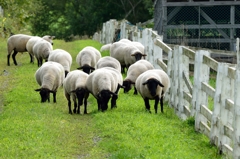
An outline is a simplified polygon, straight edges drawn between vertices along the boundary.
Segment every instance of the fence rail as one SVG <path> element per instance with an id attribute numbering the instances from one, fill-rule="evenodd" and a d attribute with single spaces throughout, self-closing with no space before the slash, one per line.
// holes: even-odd
<path id="1" fill-rule="evenodd" d="M 93 39 L 98 41 L 104 44 L 113 42 L 115 37 L 115 31 L 120 29 L 120 38 L 126 38 L 140 42 L 145 46 L 146 59 L 152 63 L 155 68 L 163 69 L 170 76 L 171 86 L 165 99 L 168 100 L 169 105 L 174 109 L 176 114 L 183 120 L 193 117 L 195 118 L 195 130 L 205 134 L 209 139 L 211 143 L 216 145 L 219 149 L 222 152 L 231 158 L 240 159 L 240 75 L 239 52 L 239 38 L 236 42 L 237 58 L 238 65 L 234 65 L 218 62 L 210 57 L 210 52 L 206 50 L 200 50 L 194 51 L 185 46 L 175 45 L 173 48 L 169 46 L 162 41 L 163 37 L 159 35 L 153 30 L 148 28 L 144 29 L 132 25 L 124 20 L 119 22 L 115 20 L 111 20 L 103 24 L 103 29 L 99 32 L 94 34 Z M 216 70 L 216 86 L 211 86 L 209 83 L 211 76 L 210 70 Z M 190 64 L 194 63 L 193 82 L 190 77 Z M 163 54 L 165 53 L 167 57 L 167 62 L 165 63 L 163 59 Z M 211 99 L 214 107 L 210 108 Z"/>

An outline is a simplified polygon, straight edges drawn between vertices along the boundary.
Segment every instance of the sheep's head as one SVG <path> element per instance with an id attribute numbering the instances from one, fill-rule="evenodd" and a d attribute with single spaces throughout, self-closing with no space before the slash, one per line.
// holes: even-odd
<path id="1" fill-rule="evenodd" d="M 132 85 L 132 84 L 136 84 L 130 80 L 125 80 L 124 82 L 123 80 L 124 92 L 125 93 L 129 92 L 130 89 L 131 91 Z"/>
<path id="2" fill-rule="evenodd" d="M 47 101 L 47 99 L 49 103 L 50 99 L 50 93 L 54 93 L 57 91 L 52 91 L 46 88 L 41 88 L 39 89 L 35 89 L 35 91 L 39 92 L 39 93 L 41 97 L 41 101 L 42 103 Z"/>
<path id="3" fill-rule="evenodd" d="M 108 109 L 108 103 L 110 99 L 113 95 L 118 95 L 108 90 L 103 90 L 99 92 L 97 96 L 98 100 L 99 99 L 101 107 L 101 110 L 104 111 Z"/>
<path id="4" fill-rule="evenodd" d="M 142 54 L 141 52 L 135 52 L 130 55 L 133 56 L 134 56 L 136 61 L 141 60 L 143 58 L 145 58 L 146 54 Z"/>
<path id="5" fill-rule="evenodd" d="M 157 88 L 158 86 L 163 87 L 164 87 L 162 83 L 158 80 L 154 78 L 150 78 L 141 84 L 146 85 L 147 85 L 148 88 L 151 95 L 154 97 L 157 95 Z"/>
<path id="6" fill-rule="evenodd" d="M 82 66 L 76 69 L 80 69 L 78 70 L 82 69 L 83 71 L 84 72 L 88 74 L 89 74 L 95 70 L 95 68 L 88 65 L 83 65 L 85 66 Z"/>

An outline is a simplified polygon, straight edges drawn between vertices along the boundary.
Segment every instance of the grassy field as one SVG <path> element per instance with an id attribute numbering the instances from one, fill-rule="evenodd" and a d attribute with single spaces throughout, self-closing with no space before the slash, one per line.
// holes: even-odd
<path id="1" fill-rule="evenodd" d="M 6 39 L 1 39 L 0 46 L 0 140 L 0 158 L 4 159 L 11 158 L 58 158 L 102 159 L 106 158 L 115 159 L 136 159 L 140 158 L 149 159 L 218 159 L 226 157 L 218 155 L 218 150 L 209 144 L 209 139 L 203 135 L 194 131 L 194 124 L 193 120 L 181 121 L 175 115 L 173 110 L 165 102 L 164 109 L 164 113 L 152 114 L 147 113 L 144 108 L 144 103 L 142 99 L 139 95 L 133 95 L 133 89 L 126 95 L 121 89 L 116 109 L 109 109 L 105 112 L 98 112 L 95 99 L 90 95 L 88 102 L 88 114 L 84 115 L 68 114 L 67 100 L 64 96 L 62 87 L 57 91 L 57 103 L 53 104 L 51 97 L 51 103 L 40 103 L 40 95 L 34 89 L 39 88 L 34 77 L 34 73 L 38 69 L 37 64 L 30 64 L 30 59 L 28 53 L 19 53 L 16 57 L 19 66 L 14 66 L 11 58 L 11 66 L 7 66 Z M 77 54 L 83 47 L 91 45 L 100 50 L 101 44 L 95 41 L 89 40 L 80 40 L 66 43 L 60 40 L 54 40 L 54 49 L 59 48 L 63 49 L 71 53 L 73 60 L 72 70 L 77 68 L 75 60 Z M 153 113 L 153 100 L 150 107 Z M 103 56 L 108 55 L 108 52 L 103 52 Z M 81 108 L 81 113 L 83 112 L 83 108 Z"/>

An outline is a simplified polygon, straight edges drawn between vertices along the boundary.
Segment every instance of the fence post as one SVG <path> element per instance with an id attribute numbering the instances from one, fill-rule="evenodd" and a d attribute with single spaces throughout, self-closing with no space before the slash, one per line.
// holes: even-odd
<path id="1" fill-rule="evenodd" d="M 194 70 L 194 82 L 193 89 L 192 102 L 193 108 L 191 112 L 191 116 L 195 116 L 195 130 L 198 131 L 200 130 L 200 123 L 202 120 L 205 124 L 207 122 L 206 118 L 200 113 L 200 108 L 202 104 L 207 105 L 208 101 L 207 95 L 201 88 L 202 81 L 208 83 L 209 79 L 209 73 L 210 69 L 207 65 L 203 63 L 203 56 L 210 56 L 210 53 L 207 51 L 202 50 L 198 50 L 195 55 Z"/>
<path id="2" fill-rule="evenodd" d="M 237 49 L 237 66 L 235 80 L 235 90 L 234 95 L 235 93 L 234 102 L 234 111 L 233 128 L 233 158 L 236 159 L 240 159 L 240 86 L 239 88 L 240 82 L 240 64 L 239 57 L 240 59 L 239 46 L 239 38 L 237 38 L 236 51 Z"/>

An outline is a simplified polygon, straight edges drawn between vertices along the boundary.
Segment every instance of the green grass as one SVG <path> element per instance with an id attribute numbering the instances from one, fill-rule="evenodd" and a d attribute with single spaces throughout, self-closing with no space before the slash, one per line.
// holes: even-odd
<path id="1" fill-rule="evenodd" d="M 133 95 L 133 89 L 126 95 L 121 89 L 116 109 L 109 109 L 105 112 L 97 112 L 96 100 L 90 95 L 88 102 L 88 114 L 84 115 L 68 115 L 67 101 L 64 96 L 62 87 L 57 91 L 57 104 L 52 103 L 52 95 L 49 103 L 40 103 L 40 95 L 33 90 L 39 87 L 34 79 L 34 74 L 37 69 L 37 64 L 29 64 L 30 59 L 28 53 L 18 54 L 16 58 L 20 66 L 14 66 L 11 58 L 11 66 L 6 66 L 6 39 L 1 39 L 0 46 L 0 129 L 0 159 L 13 158 L 74 158 L 97 159 L 109 158 L 112 159 L 131 159 L 135 158 L 156 159 L 162 158 L 163 159 L 204 159 L 225 158 L 217 154 L 217 149 L 209 144 L 209 139 L 202 134 L 195 132 L 194 127 L 193 118 L 183 122 L 174 114 L 174 110 L 165 103 L 164 109 L 164 113 L 150 114 L 144 110 L 144 102 L 140 96 Z M 72 54 L 73 60 L 72 70 L 77 68 L 75 60 L 77 53 L 85 46 L 90 45 L 100 49 L 101 44 L 95 41 L 89 40 L 80 40 L 67 43 L 61 40 L 55 40 L 54 49 L 59 48 L 64 49 Z M 151 111 L 153 112 L 153 101 L 151 101 Z M 6 70 L 9 74 L 4 74 L 2 70 Z M 108 52 L 104 52 L 103 56 L 108 55 Z M 83 112 L 83 108 L 81 108 L 81 113 Z"/>

